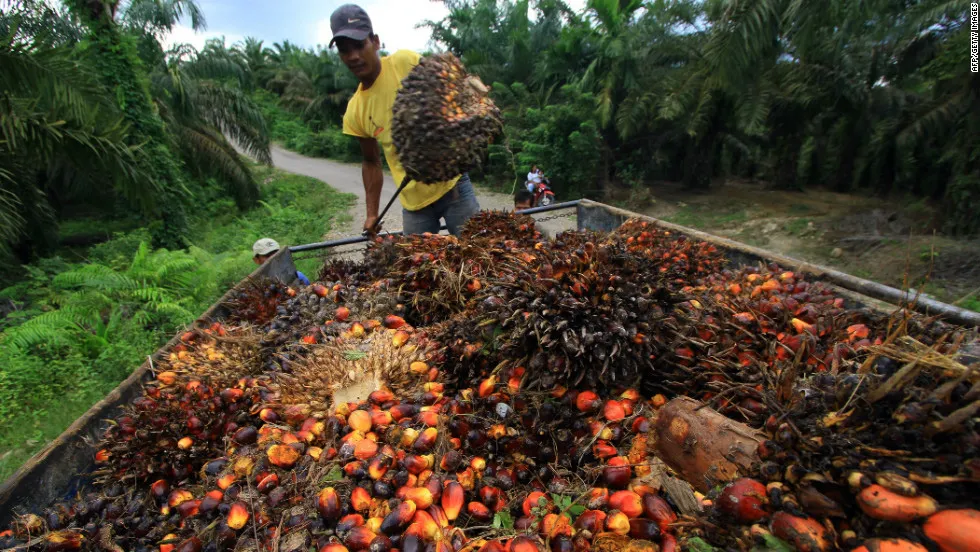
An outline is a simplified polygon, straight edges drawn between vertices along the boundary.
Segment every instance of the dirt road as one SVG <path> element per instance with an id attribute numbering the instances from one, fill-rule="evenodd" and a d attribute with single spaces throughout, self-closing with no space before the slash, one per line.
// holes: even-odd
<path id="1" fill-rule="evenodd" d="M 351 193 L 357 195 L 357 202 L 351 211 L 352 221 L 348 228 L 339 228 L 324 236 L 324 240 L 340 236 L 355 235 L 360 233 L 365 221 L 365 197 L 359 164 L 342 163 L 325 159 L 311 158 L 272 145 L 272 157 L 274 166 L 280 169 L 321 180 L 339 191 Z M 513 201 L 511 195 L 492 192 L 477 188 L 477 195 L 481 208 L 485 210 L 509 210 L 513 208 Z M 402 209 L 397 201 L 385 217 L 384 230 L 394 231 L 402 229 Z M 573 217 L 543 223 L 541 230 L 553 236 L 555 232 L 574 227 L 575 221 Z M 385 205 L 397 188 L 390 174 L 386 172 L 381 200 L 381 208 Z"/>

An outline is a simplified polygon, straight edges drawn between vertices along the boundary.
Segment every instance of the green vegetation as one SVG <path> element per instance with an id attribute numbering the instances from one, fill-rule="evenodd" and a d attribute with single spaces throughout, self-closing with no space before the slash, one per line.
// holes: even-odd
<path id="1" fill-rule="evenodd" d="M 699 229 L 715 228 L 729 224 L 735 224 L 747 221 L 749 217 L 747 210 L 737 207 L 732 209 L 722 210 L 705 209 L 697 206 L 685 206 L 676 213 L 664 219 L 669 222 L 688 227 Z"/>
<path id="2" fill-rule="evenodd" d="M 260 163 L 271 163 L 269 120 L 278 121 L 276 138 L 297 117 L 256 95 L 256 84 L 263 74 L 250 71 L 247 47 L 240 56 L 213 40 L 200 52 L 184 44 L 165 52 L 159 40 L 183 17 L 196 29 L 204 28 L 204 16 L 193 0 L 65 1 L 61 8 L 39 0 L 13 0 L 0 6 L 0 480 L 9 474 L 115 386 L 173 334 L 205 310 L 230 287 L 254 269 L 250 248 L 255 239 L 270 235 L 286 245 L 316 241 L 335 224 L 345 222 L 353 197 L 336 192 L 317 180 L 282 173 L 240 157 L 235 145 Z M 335 135 L 315 129 L 308 140 L 315 145 Z M 318 153 L 337 156 L 343 151 L 319 145 Z M 297 80 L 284 88 L 303 95 Z"/>
<path id="3" fill-rule="evenodd" d="M 180 252 L 149 248 L 150 232 L 143 228 L 120 234 L 85 251 L 86 263 L 71 263 L 57 256 L 23 267 L 26 278 L 0 292 L 0 305 L 6 315 L 0 323 L 0 481 L 11 474 L 16 468 L 131 373 L 151 353 L 256 267 L 251 260 L 251 244 L 261 236 L 274 236 L 284 245 L 317 241 L 336 224 L 345 224 L 354 197 L 334 190 L 313 179 L 259 167 L 254 175 L 265 183 L 257 206 L 243 213 L 236 212 L 234 201 L 215 180 L 205 182 L 197 196 L 208 197 L 186 238 L 192 245 Z"/>

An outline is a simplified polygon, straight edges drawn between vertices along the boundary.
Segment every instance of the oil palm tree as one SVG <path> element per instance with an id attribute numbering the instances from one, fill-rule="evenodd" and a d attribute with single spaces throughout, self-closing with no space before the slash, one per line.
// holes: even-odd
<path id="1" fill-rule="evenodd" d="M 64 47 L 49 47 L 50 39 L 33 37 L 20 31 L 14 20 L 10 18 L 6 35 L 0 37 L 0 185 L 0 250 L 15 246 L 24 261 L 35 247 L 43 246 L 56 228 L 55 212 L 51 205 L 52 195 L 64 197 L 85 189 L 94 190 L 104 187 L 105 179 L 113 183 L 115 189 L 138 204 L 149 205 L 159 190 L 155 182 L 139 171 L 140 150 L 128 143 L 128 129 L 117 109 L 106 95 L 88 65 Z"/>
<path id="2" fill-rule="evenodd" d="M 249 168 L 229 141 L 236 143 L 247 153 L 261 162 L 271 164 L 271 158 L 268 129 L 259 108 L 244 90 L 247 75 L 241 66 L 229 59 L 222 57 L 221 48 L 207 49 L 199 55 L 185 49 L 172 56 L 168 64 L 157 67 L 151 75 L 151 92 L 160 114 L 173 138 L 172 144 L 180 153 L 187 167 L 198 175 L 219 177 L 241 208 L 246 207 L 258 199 L 258 186 Z"/>

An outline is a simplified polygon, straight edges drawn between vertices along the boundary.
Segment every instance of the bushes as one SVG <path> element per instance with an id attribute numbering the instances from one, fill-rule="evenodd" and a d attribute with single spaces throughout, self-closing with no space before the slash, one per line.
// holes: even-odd
<path id="1" fill-rule="evenodd" d="M 88 264 L 69 263 L 55 256 L 21 268 L 27 275 L 17 284 L 0 291 L 0 459 L 0 480 L 6 478 L 22 463 L 128 375 L 183 325 L 190 323 L 229 288 L 254 269 L 250 247 L 256 238 L 270 235 L 286 245 L 316 241 L 349 209 L 354 196 L 337 192 L 317 180 L 264 168 L 255 168 L 257 178 L 264 182 L 261 205 L 240 215 L 229 198 L 210 194 L 221 186 L 214 182 L 204 182 L 192 187 L 199 215 L 188 241 L 194 244 L 185 251 L 150 250 L 149 233 L 145 228 L 119 234 L 113 239 L 88 249 Z"/>
<path id="2" fill-rule="evenodd" d="M 259 104 L 271 130 L 271 138 L 287 149 L 307 156 L 333 159 L 346 162 L 360 161 L 361 157 L 358 141 L 352 137 L 343 134 L 342 130 L 334 126 L 327 126 L 321 130 L 314 131 L 297 115 L 279 106 L 276 95 L 264 90 L 256 90 L 254 100 Z"/>

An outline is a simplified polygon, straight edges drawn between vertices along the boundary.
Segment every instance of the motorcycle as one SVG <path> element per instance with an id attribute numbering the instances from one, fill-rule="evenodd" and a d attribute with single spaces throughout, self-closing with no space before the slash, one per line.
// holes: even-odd
<path id="1" fill-rule="evenodd" d="M 550 181 L 546 178 L 534 186 L 533 195 L 533 199 L 532 206 L 537 207 L 549 206 L 555 202 L 555 195 L 550 186 Z"/>

